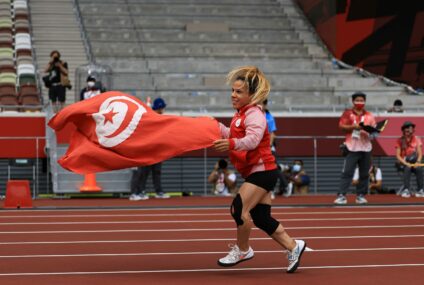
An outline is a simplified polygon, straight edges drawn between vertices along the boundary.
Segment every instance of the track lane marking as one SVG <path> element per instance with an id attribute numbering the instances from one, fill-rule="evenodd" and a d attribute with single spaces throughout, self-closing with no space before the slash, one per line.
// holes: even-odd
<path id="1" fill-rule="evenodd" d="M 133 229 L 111 230 L 68 230 L 62 231 L 58 230 L 52 231 L 48 230 L 44 231 L 0 231 L 0 235 L 3 234 L 65 234 L 74 233 L 78 234 L 85 233 L 111 233 L 152 232 L 180 232 L 221 231 L 233 231 L 236 229 L 233 227 L 229 228 L 189 228 L 167 229 Z M 327 229 L 372 229 L 395 228 L 424 228 L 424 224 L 422 225 L 381 225 L 359 226 L 327 226 L 305 227 L 285 227 L 286 230 L 304 230 Z M 252 230 L 260 230 L 257 228 L 253 227 Z"/>
<path id="2" fill-rule="evenodd" d="M 162 252 L 140 253 L 103 253 L 81 254 L 48 254 L 44 255 L 40 254 L 28 255 L 1 255 L 0 259 L 29 258 L 46 258 L 79 257 L 108 257 L 131 256 L 165 256 L 172 255 L 170 256 L 179 255 L 204 255 L 225 254 L 229 251 L 208 251 L 206 252 Z M 315 249 L 307 248 L 306 251 L 311 252 L 317 253 L 322 252 L 345 252 L 368 251 L 389 251 L 412 250 L 424 250 L 424 247 L 399 247 L 395 248 L 357 248 Z M 269 254 L 278 253 L 280 254 L 286 252 L 283 250 L 255 250 L 254 253 Z"/>
<path id="3" fill-rule="evenodd" d="M 153 208 L 155 206 L 150 205 L 152 208 L 141 208 L 144 204 L 137 204 L 138 209 L 133 206 L 126 205 L 120 206 L 123 208 L 105 209 L 99 208 L 95 209 L 91 208 L 86 209 L 82 208 L 62 207 L 64 208 L 50 208 L 26 209 L 24 211 L 25 213 L 34 212 L 94 212 L 110 212 L 117 211 L 115 212 L 130 211 L 192 211 L 215 210 L 224 210 L 230 207 L 231 202 L 230 199 L 228 205 L 203 207 L 184 206 L 176 207 L 157 207 Z M 324 208 L 343 209 L 374 209 L 383 209 L 390 208 L 388 209 L 399 208 L 424 208 L 423 204 L 401 204 L 397 205 L 364 206 L 350 205 L 340 207 L 331 205 L 324 205 L 323 209 Z M 315 207 L 308 206 L 304 206 L 300 207 L 295 205 L 284 205 L 274 204 L 272 209 L 284 209 L 288 210 L 299 209 L 309 209 Z M 15 210 L 10 209 L 3 211 L 9 213 L 23 213 L 23 209 Z M 0 215 L 2 212 L 0 210 Z"/>
<path id="4" fill-rule="evenodd" d="M 37 244 L 92 244 L 99 243 L 103 244 L 108 243 L 144 243 L 177 242 L 200 242 L 223 241 L 233 241 L 236 239 L 233 237 L 229 238 L 219 238 L 197 239 L 167 239 L 131 240 L 92 240 L 70 241 L 41 241 L 19 242 L 0 242 L 0 245 L 14 245 Z M 379 238 L 420 238 L 424 237 L 424 234 L 420 235 L 382 235 L 360 236 L 312 236 L 292 237 L 298 239 L 304 239 L 308 240 L 313 239 L 356 239 Z M 269 237 L 262 238 L 250 238 L 251 241 L 258 240 L 273 240 Z"/>
<path id="5" fill-rule="evenodd" d="M 168 216 L 171 214 L 166 214 L 112 214 L 108 215 L 106 214 L 84 215 L 24 215 L 0 215 L 0 219 L 13 218 L 71 218 L 76 217 L 80 218 L 97 217 L 157 217 Z M 326 215 L 353 214 L 399 214 L 403 213 L 408 214 L 415 213 L 423 214 L 424 211 L 415 210 L 417 211 L 351 211 L 339 211 L 317 212 L 281 212 L 273 211 L 272 214 L 275 215 L 314 215 L 321 214 Z M 173 213 L 172 216 L 228 216 L 229 214 L 227 210 L 222 213 Z"/>
<path id="6" fill-rule="evenodd" d="M 263 268 L 254 267 L 250 268 L 222 268 L 224 269 L 216 268 L 194 269 L 154 270 L 125 271 L 109 271 L 65 272 L 28 272 L 6 273 L 0 273 L 0 277 L 13 276 L 43 276 L 66 275 L 99 275 L 106 274 L 104 275 L 113 274 L 136 274 L 159 273 L 182 273 L 205 272 L 213 272 L 236 271 L 269 271 L 273 270 L 284 271 L 288 268 L 286 267 L 265 267 Z M 397 267 L 423 267 L 424 263 L 416 263 L 414 264 L 377 264 L 355 265 L 349 265 L 339 266 L 335 265 L 321 266 L 309 266 L 299 267 L 300 270 L 327 269 L 342 269 L 353 268 L 357 269 L 366 268 L 374 268 Z"/>
<path id="7" fill-rule="evenodd" d="M 224 220 L 170 220 L 162 221 L 164 220 L 152 221 L 103 221 L 81 222 L 27 222 L 5 223 L 0 223 L 0 226 L 7 225 L 62 225 L 85 224 L 151 224 L 174 223 L 210 223 L 229 222 L 234 223 L 234 219 L 228 219 Z M 424 216 L 420 216 L 416 217 L 389 217 L 353 218 L 317 218 L 301 219 L 303 218 L 284 219 L 280 220 L 283 222 L 298 221 L 298 222 L 305 221 L 360 221 L 367 220 L 365 221 L 374 220 L 419 220 L 423 219 L 424 221 Z"/>

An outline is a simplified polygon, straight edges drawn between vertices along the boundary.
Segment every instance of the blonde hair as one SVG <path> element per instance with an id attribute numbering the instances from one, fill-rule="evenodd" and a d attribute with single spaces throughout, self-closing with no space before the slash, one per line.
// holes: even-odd
<path id="1" fill-rule="evenodd" d="M 261 103 L 266 100 L 270 91 L 270 84 L 268 80 L 265 76 L 263 72 L 259 70 L 259 68 L 255 66 L 241 66 L 243 67 L 238 67 L 229 72 L 227 76 L 227 84 L 231 86 L 235 81 L 239 80 L 243 81 L 249 92 L 252 96 L 250 105 L 253 105 Z"/>

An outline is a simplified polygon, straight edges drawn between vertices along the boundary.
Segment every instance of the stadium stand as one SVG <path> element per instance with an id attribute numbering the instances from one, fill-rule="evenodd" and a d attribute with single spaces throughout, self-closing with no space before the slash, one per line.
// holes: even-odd
<path id="1" fill-rule="evenodd" d="M 143 99 L 147 97 L 162 97 L 166 99 L 171 110 L 197 110 L 206 108 L 211 111 L 223 109 L 229 103 L 228 88 L 224 83 L 225 74 L 235 66 L 249 64 L 261 67 L 271 80 L 272 88 L 271 102 L 274 109 L 284 110 L 291 106 L 319 107 L 333 105 L 343 105 L 349 101 L 349 95 L 359 89 L 370 95 L 369 104 L 386 108 L 397 97 L 407 95 L 403 86 L 388 86 L 378 77 L 363 78 L 353 69 L 342 69 L 331 64 L 331 56 L 318 39 L 301 13 L 290 0 L 250 0 L 238 5 L 232 0 L 205 1 L 181 0 L 177 1 L 165 0 L 156 1 L 144 0 L 138 1 L 78 0 L 78 5 L 93 55 L 97 62 L 111 66 L 113 70 L 113 89 L 125 91 L 136 95 Z M 405 98 L 414 102 L 421 99 Z"/>
<path id="2" fill-rule="evenodd" d="M 13 1 L 7 0 L 2 0 L 0 3 L 0 103 L 2 110 L 13 111 L 27 111 L 42 110 L 41 99 L 37 85 L 36 74 L 36 70 L 32 55 L 32 44 L 31 40 L 28 8 L 26 0 L 17 0 Z"/>
<path id="3" fill-rule="evenodd" d="M 73 83 L 76 68 L 87 63 L 88 57 L 113 69 L 111 89 L 119 90 L 133 94 L 144 100 L 148 97 L 163 97 L 167 102 L 170 111 L 229 111 L 229 90 L 225 84 L 225 74 L 237 65 L 257 65 L 266 73 L 272 84 L 271 105 L 272 110 L 286 111 L 298 108 L 307 111 L 335 106 L 343 109 L 353 91 L 361 90 L 369 95 L 368 105 L 385 108 L 390 107 L 394 99 L 401 97 L 405 105 L 415 105 L 423 99 L 407 95 L 404 86 L 389 83 L 381 78 L 331 61 L 332 56 L 321 43 L 304 17 L 291 0 L 245 0 L 241 6 L 240 1 L 228 0 L 38 0 L 29 2 L 30 17 L 15 6 L 14 18 L 15 24 L 0 20 L 0 68 L 3 64 L 2 49 L 12 49 L 12 62 L 14 42 L 7 32 L 2 36 L 1 31 L 13 31 L 19 28 L 19 34 L 32 33 L 33 54 L 22 52 L 16 60 L 16 70 L 10 73 L 6 66 L 4 71 L 18 76 L 31 73 L 32 69 L 24 64 L 31 64 L 32 56 L 36 55 L 36 73 L 40 73 L 48 61 L 51 50 L 58 49 L 69 64 L 70 78 Z M 168 191 L 188 191 L 201 192 L 205 184 L 204 160 L 200 157 L 173 158 L 164 163 L 164 171 L 168 173 L 163 183 Z M 338 178 L 334 178 L 340 171 L 341 158 L 319 158 L 318 165 L 318 179 L 312 178 L 311 190 L 319 182 L 320 192 L 336 192 L 338 187 Z M 81 181 L 81 177 L 59 168 L 56 162 L 57 158 L 66 151 L 60 144 L 50 158 L 54 188 L 63 193 L 74 192 Z M 130 169 L 110 173 L 101 173 L 96 176 L 106 192 L 125 192 L 129 190 Z M 397 185 L 400 181 L 393 174 L 393 158 L 382 159 L 384 173 Z M 311 157 L 302 158 L 307 165 L 307 172 L 313 173 Z M 21 86 L 20 95 L 33 93 L 35 88 Z M 67 104 L 74 102 L 75 98 L 68 90 Z M 5 64 L 9 59 L 9 50 L 5 50 Z M 12 76 L 4 77 L 5 83 L 13 80 Z M 22 35 L 22 48 L 26 39 Z M 45 89 L 42 96 L 47 99 Z"/>
<path id="4" fill-rule="evenodd" d="M 69 74 L 69 78 L 74 88 L 75 80 L 75 70 L 78 66 L 87 64 L 87 58 L 77 18 L 75 14 L 74 4 L 74 0 L 41 0 L 37 1 L 30 1 L 29 3 L 31 14 L 31 19 L 33 39 L 35 50 L 38 73 L 41 78 L 43 71 L 50 59 L 50 52 L 57 49 L 61 54 L 62 59 L 68 63 Z M 74 97 L 74 90 L 67 90 L 66 105 L 75 102 Z M 48 102 L 48 88 L 42 88 L 42 94 L 44 102 Z"/>

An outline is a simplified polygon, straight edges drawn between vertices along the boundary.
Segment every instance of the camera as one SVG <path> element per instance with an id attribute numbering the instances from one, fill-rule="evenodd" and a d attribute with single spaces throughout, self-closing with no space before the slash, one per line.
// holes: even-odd
<path id="1" fill-rule="evenodd" d="M 53 61 L 54 64 L 59 62 L 61 60 L 57 57 L 55 57 L 54 56 Z"/>

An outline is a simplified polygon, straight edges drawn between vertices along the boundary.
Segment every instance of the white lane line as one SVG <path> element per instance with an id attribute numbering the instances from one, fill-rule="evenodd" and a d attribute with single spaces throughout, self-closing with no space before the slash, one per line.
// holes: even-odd
<path id="1" fill-rule="evenodd" d="M 187 239 L 157 239 L 135 240 L 92 240 L 70 241 L 35 241 L 13 242 L 0 242 L 0 245 L 24 245 L 47 244 L 90 244 L 121 243 L 144 243 L 185 242 L 200 242 L 223 241 L 233 241 L 236 239 L 233 237 L 229 238 L 209 238 Z M 424 237 L 424 235 L 372 235 L 368 236 L 311 236 L 293 237 L 299 239 L 304 239 L 308 240 L 315 239 L 357 239 L 380 238 L 418 238 Z M 251 241 L 258 240 L 271 240 L 271 237 L 266 237 L 262 238 L 250 238 Z"/>
<path id="2" fill-rule="evenodd" d="M 204 231 L 208 232 L 217 231 L 235 231 L 235 226 L 230 228 L 189 228 L 167 229 L 133 229 L 111 230 L 58 230 L 52 231 L 48 230 L 44 231 L 0 231 L 0 235 L 3 234 L 66 234 L 77 233 L 75 234 L 88 233 L 121 233 L 154 232 L 200 232 Z M 381 225 L 359 226 L 327 226 L 305 227 L 285 227 L 286 230 L 309 230 L 332 229 L 371 229 L 394 228 L 424 228 L 424 224 L 422 225 Z M 253 227 L 252 230 L 260 230 L 257 228 Z"/>
<path id="3" fill-rule="evenodd" d="M 123 207 L 121 208 L 112 208 L 104 209 L 100 208 L 94 209 L 93 208 L 87 209 L 65 208 L 67 207 L 57 208 L 47 208 L 29 209 L 25 209 L 24 213 L 29 213 L 33 212 L 37 213 L 46 212 L 58 212 L 62 213 L 67 212 L 106 212 L 143 211 L 149 212 L 162 211 L 193 211 L 216 210 L 228 210 L 231 204 L 231 199 L 228 204 L 229 205 L 204 207 L 200 206 L 193 207 L 189 206 L 171 207 L 143 208 L 143 204 L 132 204 L 141 208 L 124 208 L 126 207 L 130 207 L 133 205 L 119 205 L 116 207 Z M 375 209 L 412 208 L 423 208 L 424 205 L 415 205 L 402 204 L 398 205 L 392 205 L 370 206 L 366 206 L 366 210 Z M 295 205 L 284 205 L 274 204 L 272 209 L 285 209 L 289 210 L 300 209 L 313 209 L 313 207 L 308 206 L 304 206 L 300 207 Z M 364 206 L 350 205 L 346 206 L 333 208 L 333 206 L 328 206 L 324 208 L 337 209 L 343 210 L 348 209 L 364 210 Z M 23 210 L 8 210 L 3 213 L 18 213 L 23 214 Z M 331 196 L 330 201 L 334 200 Z"/>
<path id="4" fill-rule="evenodd" d="M 29 258 L 54 258 L 77 257 L 103 257 L 136 256 L 165 256 L 172 255 L 170 256 L 181 255 L 206 255 L 225 254 L 229 251 L 209 251 L 207 252 L 162 252 L 140 253 L 109 253 L 75 254 L 52 254 L 44 255 L 40 254 L 28 255 L 4 255 L 0 256 L 0 259 Z M 407 247 L 403 248 L 352 248 L 330 249 L 316 249 L 306 248 L 306 251 L 315 253 L 322 252 L 346 252 L 369 251 L 390 251 L 413 250 L 424 250 L 424 247 Z M 255 250 L 255 253 L 268 254 L 272 254 L 276 253 L 280 254 L 286 252 L 283 250 L 262 250 L 264 251 Z"/>
<path id="5" fill-rule="evenodd" d="M 101 217 L 161 217 L 165 216 L 166 217 L 171 215 L 184 217 L 185 216 L 228 216 L 230 211 L 226 210 L 221 213 L 187 213 L 147 214 L 99 214 L 81 215 L 77 214 L 61 215 L 0 215 L 0 219 L 13 218 L 50 218 L 54 219 L 59 218 L 78 218 Z M 403 214 L 401 213 L 410 214 L 414 213 L 422 214 L 424 211 L 415 210 L 417 211 L 339 211 L 317 212 L 283 212 L 273 211 L 272 214 L 275 215 L 317 215 L 319 214 L 326 215 L 355 214 L 355 215 L 366 214 Z"/>
<path id="6" fill-rule="evenodd" d="M 152 224 L 175 223 L 212 223 L 229 222 L 234 223 L 234 219 L 227 219 L 223 220 L 178 220 L 140 221 L 102 221 L 80 222 L 26 222 L 4 223 L 0 223 L 0 226 L 9 225 L 71 225 L 76 224 L 80 225 L 85 224 Z M 420 220 L 424 219 L 424 216 L 419 216 L 417 217 L 385 217 L 345 218 L 311 218 L 305 219 L 301 218 L 287 219 L 282 219 L 281 222 L 300 221 L 298 222 L 305 221 L 358 221 L 381 220 Z"/>
<path id="7" fill-rule="evenodd" d="M 265 267 L 263 268 L 215 268 L 193 269 L 185 269 L 163 270 L 150 270 L 128 271 L 91 271 L 83 272 L 85 271 L 77 272 L 27 272 L 5 273 L 0 273 L 0 277 L 3 276 L 43 276 L 66 275 L 97 275 L 120 274 L 136 274 L 159 273 L 181 273 L 204 272 L 213 272 L 236 271 L 267 271 L 276 270 L 284 272 L 287 268 L 285 267 Z M 317 269 L 338 269 L 355 268 L 356 269 L 367 268 L 406 267 L 420 267 L 424 266 L 424 263 L 417 263 L 413 264 L 377 264 L 359 265 L 321 266 L 312 266 L 298 267 L 302 270 Z"/>

